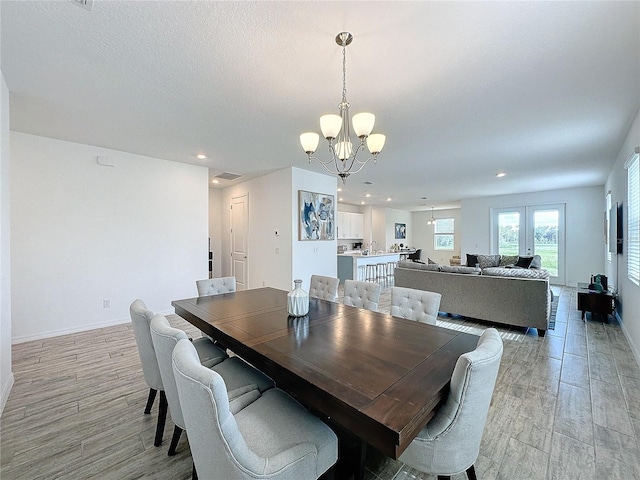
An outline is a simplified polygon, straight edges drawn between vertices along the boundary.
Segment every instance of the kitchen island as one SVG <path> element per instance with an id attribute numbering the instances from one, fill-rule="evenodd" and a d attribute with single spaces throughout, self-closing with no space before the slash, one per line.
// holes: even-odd
<path id="1" fill-rule="evenodd" d="M 344 283 L 345 279 L 365 280 L 365 271 L 366 265 L 374 265 L 379 263 L 398 262 L 400 255 L 399 253 L 388 253 L 363 255 L 360 253 L 346 253 L 337 255 L 337 270 L 340 283 Z"/>

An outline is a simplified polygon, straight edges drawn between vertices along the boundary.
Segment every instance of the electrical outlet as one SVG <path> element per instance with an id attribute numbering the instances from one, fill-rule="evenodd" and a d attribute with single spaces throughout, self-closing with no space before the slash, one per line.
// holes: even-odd
<path id="1" fill-rule="evenodd" d="M 111 306 L 111 300 L 107 298 L 105 299 L 103 299 L 103 308 L 110 308 Z"/>
<path id="2" fill-rule="evenodd" d="M 313 248 L 313 253 L 316 254 L 318 254 L 318 248 L 316 247 Z"/>

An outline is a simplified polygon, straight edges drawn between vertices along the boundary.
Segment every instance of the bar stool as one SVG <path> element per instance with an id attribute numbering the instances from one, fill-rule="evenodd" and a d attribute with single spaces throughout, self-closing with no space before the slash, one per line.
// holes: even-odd
<path id="1" fill-rule="evenodd" d="M 376 266 L 376 281 L 379 280 L 385 280 L 386 282 L 386 263 L 377 263 Z"/>
<path id="2" fill-rule="evenodd" d="M 357 278 L 355 279 L 359 281 L 366 280 L 366 265 L 358 265 L 357 268 L 357 274 L 356 272 Z"/>
<path id="3" fill-rule="evenodd" d="M 386 273 L 387 277 L 392 276 L 394 276 L 394 271 L 397 266 L 397 262 L 393 261 L 389 261 L 386 265 Z"/>
<path id="4" fill-rule="evenodd" d="M 367 264 L 365 270 L 365 280 L 368 281 L 370 280 L 375 282 L 377 273 L 377 268 L 376 264 Z"/>

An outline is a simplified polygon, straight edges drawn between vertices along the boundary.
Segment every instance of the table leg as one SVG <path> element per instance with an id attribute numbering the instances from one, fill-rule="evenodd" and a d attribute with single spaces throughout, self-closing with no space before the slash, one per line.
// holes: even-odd
<path id="1" fill-rule="evenodd" d="M 586 311 L 584 310 L 582 310 L 582 315 L 581 317 L 584 322 L 585 320 Z"/>

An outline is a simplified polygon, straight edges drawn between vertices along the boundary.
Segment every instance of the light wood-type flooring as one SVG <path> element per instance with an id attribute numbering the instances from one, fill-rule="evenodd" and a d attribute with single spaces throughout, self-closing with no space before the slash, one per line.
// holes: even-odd
<path id="1" fill-rule="evenodd" d="M 476 467 L 481 480 L 594 479 L 640 479 L 640 370 L 619 325 L 588 316 L 585 324 L 576 310 L 576 289 L 553 287 L 560 296 L 555 330 L 538 339 L 535 330 L 500 328 L 504 341 L 504 355 Z M 144 382 L 130 323 L 102 329 L 14 345 L 13 351 L 14 385 L 1 418 L 1 449 L 0 476 L 3 480 L 20 479 L 132 479 L 137 478 L 190 479 L 192 467 L 188 441 L 183 434 L 176 457 L 166 456 L 173 424 L 168 419 L 163 445 L 157 449 L 153 444 L 158 404 L 149 416 L 143 414 L 148 389 Z M 434 479 L 402 464 L 371 452 L 367 462 L 367 479 L 384 480 Z M 441 318 L 441 325 L 478 333 L 486 326 L 455 318 Z M 179 317 L 171 316 L 170 322 L 197 338 L 200 333 Z M 388 287 L 381 297 L 380 310 L 389 312 L 390 296 Z M 466 477 L 462 474 L 453 478 L 461 480 Z"/>

